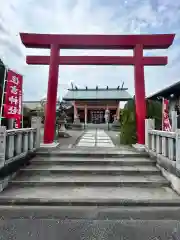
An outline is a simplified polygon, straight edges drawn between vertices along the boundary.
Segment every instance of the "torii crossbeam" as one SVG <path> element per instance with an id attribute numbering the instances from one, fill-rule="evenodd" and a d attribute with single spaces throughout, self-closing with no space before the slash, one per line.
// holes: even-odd
<path id="1" fill-rule="evenodd" d="M 48 90 L 47 97 L 47 104 L 45 122 L 44 143 L 49 144 L 54 141 L 54 132 L 55 118 L 56 104 L 58 80 L 58 73 L 59 65 L 134 65 L 135 87 L 136 118 L 137 126 L 137 138 L 139 144 L 145 144 L 145 126 L 146 108 L 145 95 L 144 72 L 144 66 L 167 65 L 167 57 L 150 57 L 143 56 L 143 49 L 167 49 L 173 42 L 175 34 L 138 35 L 84 35 L 44 34 L 20 33 L 21 39 L 24 45 L 29 48 L 47 48 L 51 49 L 50 56 L 27 56 L 27 63 L 31 64 L 50 65 L 49 70 Z M 119 57 L 115 56 L 59 56 L 60 49 L 133 49 L 135 55 L 129 57 L 123 56 Z"/>

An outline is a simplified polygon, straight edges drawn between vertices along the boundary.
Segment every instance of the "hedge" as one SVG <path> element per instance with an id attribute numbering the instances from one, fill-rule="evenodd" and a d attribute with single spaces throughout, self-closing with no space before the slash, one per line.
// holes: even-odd
<path id="1" fill-rule="evenodd" d="M 135 103 L 134 99 L 132 99 L 127 102 L 120 114 L 120 120 L 121 124 L 120 137 L 121 144 L 127 144 L 127 145 L 136 143 L 137 139 L 136 130 L 136 126 L 135 107 Z M 157 129 L 161 129 L 162 117 L 162 103 L 159 101 L 150 100 L 146 100 L 146 104 L 147 112 L 146 118 L 150 118 L 155 119 L 155 128 Z"/>

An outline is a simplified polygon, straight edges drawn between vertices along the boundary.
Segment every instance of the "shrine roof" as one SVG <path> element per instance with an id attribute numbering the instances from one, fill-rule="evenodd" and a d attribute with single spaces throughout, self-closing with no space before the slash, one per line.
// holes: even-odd
<path id="1" fill-rule="evenodd" d="M 98 88 L 92 89 L 87 88 L 83 89 L 68 89 L 68 93 L 63 97 L 63 100 L 69 101 L 78 100 L 86 100 L 90 101 L 95 100 L 117 100 L 126 101 L 132 99 L 132 98 L 128 92 L 127 91 L 126 92 L 127 88 Z"/>
<path id="2" fill-rule="evenodd" d="M 165 49 L 172 45 L 175 35 L 176 34 L 152 34 L 142 35 L 144 34 L 138 35 L 91 35 L 69 34 L 47 34 L 25 33 L 20 33 L 21 40 L 24 45 L 29 48 L 50 48 L 52 44 L 57 44 L 62 49 L 133 49 L 138 44 L 143 44 L 143 49 Z"/>
<path id="3" fill-rule="evenodd" d="M 171 97 L 169 96 L 173 94 L 179 96 L 180 96 L 180 81 L 179 81 L 175 83 L 174 84 L 167 87 L 149 96 L 148 99 L 150 99 L 154 100 L 162 97 L 167 98 Z"/>

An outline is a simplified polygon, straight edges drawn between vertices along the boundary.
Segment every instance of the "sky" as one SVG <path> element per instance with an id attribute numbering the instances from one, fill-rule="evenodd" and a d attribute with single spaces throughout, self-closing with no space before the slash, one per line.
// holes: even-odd
<path id="1" fill-rule="evenodd" d="M 19 32 L 69 34 L 151 34 L 172 33 L 176 34 L 173 44 L 168 50 L 156 50 L 144 51 L 144 55 L 153 56 L 168 56 L 168 66 L 145 67 L 145 76 L 146 96 L 156 92 L 180 80 L 180 1 L 164 0 L 12 0 L 0 0 L 0 57 L 8 67 L 23 75 L 24 100 L 28 101 L 33 100 L 39 100 L 45 97 L 47 92 L 48 76 L 48 66 L 34 66 L 26 64 L 26 55 L 49 55 L 49 50 L 39 49 L 26 49 L 22 44 L 19 36 Z M 101 87 L 116 87 L 124 82 L 124 87 L 127 87 L 130 94 L 134 96 L 134 68 L 131 66 L 59 66 L 59 74 L 58 97 L 62 98 L 70 86 L 71 80 L 76 85 L 83 88 L 87 86 L 92 88 L 97 86 Z M 130 56 L 134 53 L 130 50 L 61 50 L 60 55 L 105 55 Z"/>

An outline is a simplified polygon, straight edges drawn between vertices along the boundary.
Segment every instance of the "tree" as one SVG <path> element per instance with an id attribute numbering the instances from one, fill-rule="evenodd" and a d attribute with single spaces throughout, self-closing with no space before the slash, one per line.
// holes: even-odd
<path id="1" fill-rule="evenodd" d="M 60 102 L 58 108 L 56 112 L 56 123 L 59 128 L 63 122 L 64 124 L 67 117 L 66 113 L 66 109 L 62 102 Z"/>
<path id="2" fill-rule="evenodd" d="M 58 131 L 58 137 L 62 137 L 64 138 L 71 137 L 66 131 L 65 125 L 67 121 L 66 122 L 67 118 L 66 110 L 66 104 L 64 102 L 60 102 L 58 108 L 56 112 L 56 124 Z M 56 132 L 56 129 L 55 130 Z"/>

